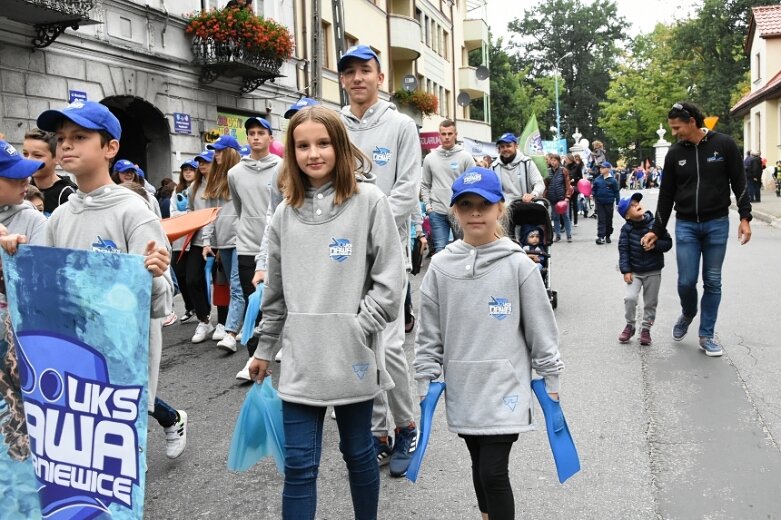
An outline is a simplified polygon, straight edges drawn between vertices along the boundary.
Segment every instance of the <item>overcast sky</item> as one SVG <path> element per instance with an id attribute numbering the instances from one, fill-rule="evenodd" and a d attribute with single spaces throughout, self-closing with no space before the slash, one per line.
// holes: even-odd
<path id="1" fill-rule="evenodd" d="M 618 8 L 618 13 L 630 23 L 629 34 L 633 35 L 650 32 L 658 22 L 669 23 L 679 19 L 684 19 L 693 13 L 695 5 L 702 3 L 697 0 L 615 0 Z M 514 19 L 522 16 L 524 11 L 539 3 L 541 0 L 487 0 L 488 22 L 494 37 L 504 36 L 504 42 L 508 41 L 507 24 Z M 590 0 L 582 0 L 588 4 Z"/>

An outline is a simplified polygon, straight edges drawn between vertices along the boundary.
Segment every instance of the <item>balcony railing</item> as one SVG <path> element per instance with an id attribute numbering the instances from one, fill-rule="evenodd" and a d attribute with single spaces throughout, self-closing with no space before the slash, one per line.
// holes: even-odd
<path id="1" fill-rule="evenodd" d="M 11 20 L 35 26 L 36 35 L 32 42 L 34 47 L 43 48 L 49 45 L 68 28 L 77 29 L 85 23 L 96 23 L 88 18 L 89 11 L 95 6 L 97 0 L 5 0 L 3 4 L 2 15 Z"/>
<path id="2" fill-rule="evenodd" d="M 223 42 L 216 42 L 210 38 L 194 38 L 192 43 L 193 63 L 201 67 L 201 82 L 210 83 L 214 81 L 220 76 L 244 78 L 241 93 L 247 93 L 256 89 L 266 82 L 272 82 L 279 77 L 283 77 L 278 73 L 285 60 L 274 57 L 270 57 L 248 50 L 238 43 L 231 40 Z"/>

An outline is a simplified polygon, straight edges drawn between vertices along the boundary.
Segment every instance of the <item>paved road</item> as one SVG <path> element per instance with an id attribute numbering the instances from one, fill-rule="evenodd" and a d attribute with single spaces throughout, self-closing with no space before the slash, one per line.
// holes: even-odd
<path id="1" fill-rule="evenodd" d="M 780 231 L 757 221 L 752 242 L 740 248 L 734 238 L 726 256 L 722 311 L 716 330 L 726 349 L 724 358 L 709 359 L 696 348 L 696 337 L 674 344 L 669 334 L 678 312 L 674 251 L 667 256 L 653 346 L 641 349 L 637 343 L 622 346 L 615 341 L 623 326 L 623 281 L 617 270 L 617 247 L 594 245 L 596 220 L 586 219 L 575 230 L 573 244 L 556 244 L 551 284 L 560 292 L 557 316 L 561 332 L 561 349 L 567 368 L 563 379 L 562 400 L 581 455 L 583 470 L 563 486 L 558 483 L 544 431 L 523 434 L 512 452 L 511 469 L 518 518 L 575 519 L 781 519 L 781 357 L 774 327 L 781 284 L 776 264 L 781 247 Z M 224 355 L 210 342 L 192 346 L 188 340 L 195 325 L 166 328 L 160 391 L 161 397 L 188 411 L 190 424 L 188 448 L 179 460 L 169 461 L 164 456 L 162 431 L 154 424 L 150 432 L 146 516 L 152 519 L 279 518 L 282 481 L 269 460 L 240 475 L 228 471 L 225 464 L 234 422 L 247 388 L 232 379 L 245 360 L 245 354 Z M 383 471 L 379 518 L 480 519 L 471 485 L 469 457 L 462 440 L 448 432 L 441 412 L 418 484 L 392 479 Z M 319 483 L 319 520 L 352 518 L 346 472 L 337 447 L 336 422 L 326 419 L 323 459 Z M 646 206 L 655 209 L 655 192 L 648 192 Z M 405 346 L 412 357 L 412 335 Z M 732 229 L 737 229 L 737 215 L 732 213 Z"/>

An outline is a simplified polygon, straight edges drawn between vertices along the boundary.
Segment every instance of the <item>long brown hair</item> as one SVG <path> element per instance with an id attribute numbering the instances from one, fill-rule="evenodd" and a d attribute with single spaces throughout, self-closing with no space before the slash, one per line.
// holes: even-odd
<path id="1" fill-rule="evenodd" d="M 190 184 L 190 203 L 192 206 L 192 201 L 198 191 L 201 184 L 207 185 L 208 179 L 201 171 L 199 161 L 199 168 L 196 168 L 195 172 L 195 176 Z M 210 165 L 213 163 L 209 163 Z"/>
<path id="2" fill-rule="evenodd" d="M 189 185 L 185 178 L 183 173 L 185 169 L 190 169 L 189 165 L 188 167 L 182 168 L 180 171 L 179 181 L 178 182 L 174 189 L 174 193 L 183 193 L 187 189 Z M 195 181 L 195 179 L 200 173 L 198 169 L 199 168 L 195 168 L 195 174 L 190 184 Z"/>
<path id="3" fill-rule="evenodd" d="M 354 145 L 350 141 L 345 127 L 336 112 L 321 106 L 312 106 L 300 110 L 292 117 L 287 131 L 285 157 L 279 184 L 289 205 L 293 207 L 300 207 L 303 202 L 307 183 L 305 174 L 299 166 L 296 160 L 294 130 L 303 123 L 309 121 L 322 124 L 326 129 L 336 156 L 336 160 L 332 177 L 335 193 L 334 203 L 338 205 L 346 201 L 353 195 L 359 191 L 355 174 L 366 172 L 369 164 L 368 158 Z"/>
<path id="4" fill-rule="evenodd" d="M 238 151 L 232 148 L 225 148 L 221 151 L 222 155 L 221 165 L 217 163 L 215 151 L 215 158 L 211 164 L 208 176 L 208 181 L 204 193 L 204 198 L 209 199 L 214 199 L 231 200 L 227 176 L 228 170 L 240 162 L 240 155 Z"/>

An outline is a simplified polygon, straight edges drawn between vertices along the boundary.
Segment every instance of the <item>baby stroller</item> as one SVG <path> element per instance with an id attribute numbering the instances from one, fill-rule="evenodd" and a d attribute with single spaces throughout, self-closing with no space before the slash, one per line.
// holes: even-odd
<path id="1" fill-rule="evenodd" d="M 511 203 L 508 210 L 509 218 L 509 229 L 513 237 L 523 245 L 524 239 L 532 229 L 541 229 L 541 245 L 547 252 L 544 268 L 541 272 L 551 306 L 555 310 L 557 306 L 557 292 L 551 289 L 551 273 L 552 269 L 551 248 L 553 241 L 553 233 L 551 220 L 550 205 L 546 199 L 535 199 L 531 202 L 524 202 L 519 199 Z"/>

